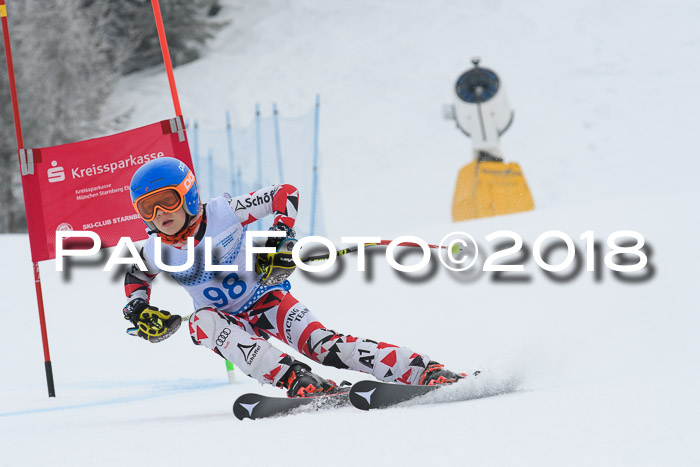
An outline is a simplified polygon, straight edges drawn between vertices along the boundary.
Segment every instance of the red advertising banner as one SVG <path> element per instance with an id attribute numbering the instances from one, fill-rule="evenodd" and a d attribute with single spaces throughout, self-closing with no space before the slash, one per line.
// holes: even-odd
<path id="1" fill-rule="evenodd" d="M 134 241 L 147 238 L 146 226 L 132 207 L 129 190 L 130 181 L 133 174 L 139 167 L 150 160 L 161 157 L 175 157 L 193 168 L 186 136 L 180 117 L 113 135 L 69 144 L 37 149 L 20 149 L 20 159 L 32 258 L 35 262 L 55 258 L 55 234 L 56 230 L 93 231 L 100 236 L 103 248 L 116 245 L 120 237 L 129 237 Z"/>

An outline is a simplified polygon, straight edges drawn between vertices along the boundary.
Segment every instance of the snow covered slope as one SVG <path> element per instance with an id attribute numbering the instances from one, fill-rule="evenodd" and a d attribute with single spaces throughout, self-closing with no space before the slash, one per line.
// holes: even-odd
<path id="1" fill-rule="evenodd" d="M 328 462 L 337 465 L 421 465 L 451 462 L 473 465 L 698 465 L 700 454 L 696 441 L 700 435 L 698 314 L 694 290 L 698 279 L 697 208 L 695 113 L 700 104 L 698 91 L 700 35 L 695 26 L 700 6 L 691 1 L 556 2 L 552 0 L 448 2 L 305 2 L 262 2 L 223 9 L 232 20 L 203 59 L 175 70 L 184 114 L 215 125 L 228 108 L 239 124 L 246 124 L 256 100 L 304 111 L 317 91 L 322 95 L 321 131 L 322 181 L 328 237 L 339 244 L 340 235 L 415 235 L 434 243 L 453 230 L 469 231 L 488 254 L 494 250 L 484 237 L 503 229 L 517 231 L 531 248 L 539 234 L 552 229 L 569 233 L 583 255 L 582 232 L 593 230 L 602 244 L 611 232 L 628 229 L 641 232 L 651 247 L 649 278 L 636 283 L 623 282 L 605 268 L 599 280 L 584 268 L 564 283 L 550 279 L 528 257 L 524 282 L 495 281 L 492 273 L 454 276 L 437 263 L 432 275 L 399 276 L 378 253 L 372 255 L 371 275 L 356 272 L 356 258 L 347 257 L 335 279 L 295 273 L 293 293 L 334 330 L 411 346 L 457 369 L 520 378 L 524 391 L 492 399 L 362 413 L 350 409 L 257 422 L 237 422 L 229 412 L 235 396 L 250 391 L 278 393 L 239 374 L 239 383 L 229 386 L 221 359 L 193 345 L 184 331 L 155 346 L 126 336 L 120 273 L 104 273 L 97 262 L 75 266 L 62 276 L 49 261 L 41 267 L 58 398 L 46 398 L 28 242 L 24 236 L 0 237 L 7 266 L 0 273 L 5 298 L 0 310 L 5 332 L 0 344 L 0 465 L 165 465 Z M 537 205 L 534 212 L 454 224 L 448 219 L 457 170 L 469 160 L 470 142 L 439 114 L 456 78 L 477 54 L 504 79 L 517 118 L 502 140 L 505 157 L 522 165 Z M 133 106 L 132 127 L 173 116 L 164 74 L 154 70 L 126 78 L 112 101 L 115 111 Z M 152 301 L 165 309 L 189 313 L 188 297 L 174 285 L 159 278 Z M 333 379 L 359 380 L 360 374 L 316 368 Z"/>

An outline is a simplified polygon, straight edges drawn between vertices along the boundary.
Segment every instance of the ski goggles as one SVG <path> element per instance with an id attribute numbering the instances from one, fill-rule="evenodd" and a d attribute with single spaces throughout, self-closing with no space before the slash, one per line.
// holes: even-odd
<path id="1" fill-rule="evenodd" d="M 189 175 L 178 185 L 160 188 L 152 192 L 143 195 L 136 199 L 132 204 L 139 215 L 147 222 L 153 221 L 156 216 L 156 210 L 160 209 L 165 212 L 173 212 L 178 210 L 183 204 L 186 193 L 192 185 Z"/>

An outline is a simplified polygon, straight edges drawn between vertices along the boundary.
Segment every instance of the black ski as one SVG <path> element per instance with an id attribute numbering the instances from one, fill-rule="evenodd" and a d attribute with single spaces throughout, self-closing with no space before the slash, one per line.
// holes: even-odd
<path id="1" fill-rule="evenodd" d="M 387 407 L 421 396 L 441 387 L 440 385 L 429 386 L 425 385 L 407 385 L 368 380 L 355 383 L 352 387 L 349 395 L 350 403 L 355 407 L 362 410 L 366 410 Z"/>
<path id="2" fill-rule="evenodd" d="M 353 385 L 349 394 L 350 403 L 355 407 L 362 410 L 366 410 L 389 407 L 407 401 L 431 394 L 428 398 L 415 401 L 416 403 L 425 404 L 465 401 L 495 396 L 521 391 L 522 387 L 518 378 L 472 377 L 478 375 L 482 372 L 475 372 L 468 377 L 455 383 L 429 386 L 425 385 L 405 385 L 401 384 L 368 380 L 358 382 Z"/>
<path id="3" fill-rule="evenodd" d="M 233 413 L 240 421 L 246 418 L 255 419 L 272 417 L 294 413 L 308 412 L 327 409 L 349 406 L 348 393 L 349 388 L 345 388 L 345 390 L 334 394 L 301 398 L 271 397 L 253 393 L 244 394 L 237 398 L 233 405 Z"/>
<path id="4" fill-rule="evenodd" d="M 356 383 L 350 388 L 342 387 L 340 392 L 335 394 L 304 398 L 271 397 L 250 393 L 240 396 L 233 405 L 233 412 L 238 419 L 250 418 L 255 419 L 344 407 L 351 405 L 362 410 L 367 410 L 388 407 L 432 393 L 436 395 L 416 402 L 421 403 L 439 403 L 463 401 L 506 394 L 523 390 L 518 378 L 470 378 L 451 384 L 435 385 L 431 386 L 421 385 L 411 385 L 367 380 Z M 481 372 L 475 372 L 474 377 Z"/>

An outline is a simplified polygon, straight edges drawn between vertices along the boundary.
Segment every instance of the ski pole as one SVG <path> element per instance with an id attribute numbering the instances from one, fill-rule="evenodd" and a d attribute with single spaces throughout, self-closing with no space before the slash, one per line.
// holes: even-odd
<path id="1" fill-rule="evenodd" d="M 326 260 L 330 258 L 330 253 L 323 253 L 325 254 L 313 255 L 301 259 L 302 263 L 307 263 Z M 357 245 L 336 251 L 336 256 L 341 256 L 358 251 L 360 245 Z M 383 240 L 377 243 L 365 243 L 364 247 L 383 246 L 388 246 L 393 240 Z M 397 245 L 404 247 L 420 247 L 420 244 L 409 242 L 404 242 Z M 455 254 L 462 250 L 458 244 L 454 244 L 452 248 L 452 253 Z M 438 245 L 428 244 L 428 247 L 432 249 L 447 249 L 447 247 Z M 189 321 L 190 317 L 194 314 L 194 312 L 182 317 L 182 321 Z"/>
<path id="2" fill-rule="evenodd" d="M 300 259 L 304 263 L 309 263 L 309 262 L 326 260 L 330 258 L 330 253 L 323 254 L 310 256 Z M 359 247 L 358 245 L 337 251 L 336 256 L 341 256 L 358 251 Z M 383 246 L 388 246 L 393 240 L 384 240 L 377 243 L 365 243 L 364 247 Z M 409 242 L 404 242 L 397 245 L 404 247 L 420 247 L 420 244 Z M 432 249 L 445 249 L 448 247 L 429 244 L 427 246 Z M 460 251 L 460 248 L 458 244 L 453 244 L 452 253 L 454 254 Z"/>

